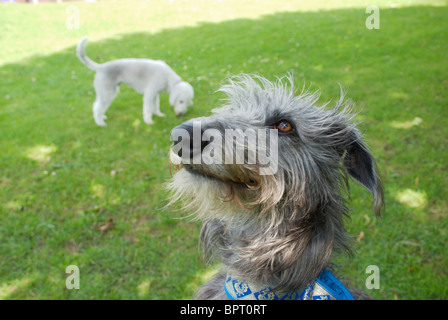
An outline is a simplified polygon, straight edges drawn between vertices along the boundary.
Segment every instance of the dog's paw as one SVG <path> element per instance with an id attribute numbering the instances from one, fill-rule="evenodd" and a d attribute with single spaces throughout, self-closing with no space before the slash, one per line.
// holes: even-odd
<path id="1" fill-rule="evenodd" d="M 107 119 L 107 116 L 103 114 L 99 114 L 94 112 L 93 116 L 95 123 L 99 126 L 106 126 L 106 124 L 104 120 Z"/>
<path id="2" fill-rule="evenodd" d="M 161 112 L 157 112 L 159 113 L 155 113 L 155 115 L 161 117 L 165 117 L 165 114 Z"/>
<path id="3" fill-rule="evenodd" d="M 105 116 L 101 117 L 94 117 L 95 122 L 98 126 L 102 126 L 102 127 L 106 126 L 106 124 L 104 120 L 105 118 Z"/>
<path id="4" fill-rule="evenodd" d="M 152 116 L 144 116 L 144 122 L 147 124 L 152 124 L 154 123 L 152 119 Z"/>
<path id="5" fill-rule="evenodd" d="M 96 121 L 96 124 L 99 126 L 104 127 L 108 125 L 103 121 Z"/>

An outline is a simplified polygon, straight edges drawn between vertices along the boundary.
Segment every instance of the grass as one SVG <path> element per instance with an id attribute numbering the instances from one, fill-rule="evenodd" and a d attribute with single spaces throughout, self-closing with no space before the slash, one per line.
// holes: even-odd
<path id="1" fill-rule="evenodd" d="M 195 104 L 185 117 L 190 118 L 205 115 L 218 104 L 221 96 L 214 93 L 227 76 L 241 72 L 258 73 L 272 79 L 289 71 L 294 72 L 297 84 L 321 89 L 323 102 L 339 95 L 339 82 L 356 104 L 362 129 L 376 157 L 385 185 L 387 207 L 383 219 L 374 219 L 370 210 L 372 198 L 361 188 L 352 182 L 352 218 L 348 228 L 354 234 L 357 253 L 341 271 L 358 287 L 365 288 L 366 266 L 377 265 L 381 273 L 381 288 L 367 291 L 377 299 L 448 299 L 447 216 L 448 170 L 447 63 L 448 9 L 446 1 L 395 1 L 398 7 L 392 8 L 384 1 L 376 1 L 381 9 L 381 30 L 367 30 L 364 25 L 368 3 L 361 1 L 335 1 L 329 6 L 325 2 L 261 1 L 256 5 L 249 1 L 231 1 L 210 3 L 203 1 L 169 1 L 74 3 L 80 13 L 80 29 L 65 28 L 68 4 L 18 5 L 1 4 L 0 16 L 0 136 L 0 299 L 187 299 L 214 269 L 204 266 L 197 244 L 200 224 L 182 219 L 183 212 L 165 208 L 167 194 L 163 187 L 170 175 L 167 157 L 170 129 L 182 122 L 168 106 L 168 95 L 162 95 L 161 106 L 167 118 L 156 118 L 153 126 L 144 125 L 141 114 L 142 96 L 124 86 L 108 113 L 107 128 L 96 127 L 91 115 L 93 73 L 82 65 L 74 55 L 74 46 L 83 35 L 89 34 L 88 55 L 100 62 L 123 57 L 148 57 L 165 60 L 196 88 Z M 69 264 L 80 267 L 80 290 L 67 290 L 65 269 Z"/>

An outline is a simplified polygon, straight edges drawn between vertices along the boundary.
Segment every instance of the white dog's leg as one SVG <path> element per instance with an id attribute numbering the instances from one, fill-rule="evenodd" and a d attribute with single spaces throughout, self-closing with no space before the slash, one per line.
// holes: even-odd
<path id="1" fill-rule="evenodd" d="M 112 83 L 107 83 L 102 75 L 97 75 L 95 78 L 94 85 L 96 93 L 96 99 L 93 105 L 93 116 L 95 121 L 97 125 L 102 126 L 106 126 L 105 119 L 107 118 L 105 113 L 110 106 L 119 91 L 119 87 Z"/>
<path id="2" fill-rule="evenodd" d="M 156 99 L 157 94 L 155 94 L 152 92 L 147 92 L 144 94 L 143 101 L 143 112 L 144 122 L 147 124 L 153 124 L 152 116 L 155 112 L 156 107 L 156 103 L 157 97 Z"/>
<path id="3" fill-rule="evenodd" d="M 93 113 L 94 119 L 97 125 L 102 126 L 106 126 L 106 124 L 104 120 L 108 118 L 105 114 L 105 113 L 110 106 L 115 96 L 108 96 L 104 97 L 98 96 L 97 97 L 93 105 Z"/>
<path id="4" fill-rule="evenodd" d="M 160 111 L 160 98 L 159 93 L 156 97 L 156 105 L 155 112 L 154 114 L 160 117 L 165 117 L 165 114 Z"/>
<path id="5" fill-rule="evenodd" d="M 95 122 L 98 126 L 106 126 L 105 120 L 106 116 L 104 115 L 105 109 L 100 99 L 98 98 L 97 98 L 94 103 L 93 106 L 93 115 Z"/>

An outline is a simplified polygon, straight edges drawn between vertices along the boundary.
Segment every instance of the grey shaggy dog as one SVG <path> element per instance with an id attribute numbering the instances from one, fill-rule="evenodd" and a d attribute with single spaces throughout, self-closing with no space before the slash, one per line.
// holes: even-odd
<path id="1" fill-rule="evenodd" d="M 173 129 L 171 138 L 174 142 L 169 155 L 176 171 L 168 185 L 172 195 L 171 203 L 181 201 L 186 209 L 203 222 L 200 238 L 206 257 L 211 261 L 218 261 L 222 267 L 210 281 L 198 289 L 196 297 L 200 299 L 227 299 L 224 287 L 228 273 L 257 284 L 273 284 L 282 290 L 302 290 L 328 266 L 333 252 L 351 253 L 350 238 L 343 224 L 348 217 L 347 199 L 349 195 L 348 178 L 351 177 L 373 194 L 373 210 L 378 217 L 383 207 L 383 190 L 375 162 L 353 120 L 354 116 L 349 105 L 345 102 L 343 92 L 333 108 L 327 108 L 328 103 L 321 106 L 316 105 L 318 98 L 316 93 L 302 92 L 296 96 L 291 75 L 271 83 L 263 77 L 243 75 L 231 78 L 220 90 L 228 96 L 223 106 L 212 111 L 212 116 L 193 119 Z M 236 141 L 225 141 L 225 129 L 238 129 L 245 130 L 249 128 L 271 132 L 276 129 L 278 133 L 277 151 L 266 147 L 268 152 L 278 152 L 278 169 L 274 174 L 260 175 L 260 163 L 250 164 L 246 161 L 242 164 L 211 163 L 206 161 L 191 161 L 207 147 L 222 148 L 214 140 L 223 140 L 225 150 L 236 147 Z M 199 151 L 192 139 L 183 141 L 178 140 L 179 131 L 193 132 L 193 123 L 200 123 L 202 132 L 211 129 L 221 134 L 220 139 L 202 138 Z M 188 147 L 191 151 L 189 164 L 179 159 L 184 159 L 176 141 Z M 362 291 L 350 290 L 355 298 L 366 298 Z M 246 154 L 253 148 L 258 155 L 257 145 L 247 143 Z"/>

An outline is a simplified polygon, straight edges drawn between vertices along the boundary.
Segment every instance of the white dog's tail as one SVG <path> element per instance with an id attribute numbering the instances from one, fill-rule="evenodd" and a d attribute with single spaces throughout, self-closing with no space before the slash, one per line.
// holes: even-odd
<path id="1" fill-rule="evenodd" d="M 100 64 L 97 63 L 92 60 L 88 57 L 86 56 L 85 52 L 85 48 L 88 38 L 86 35 L 78 44 L 76 50 L 77 55 L 80 61 L 90 69 L 94 71 L 98 70 Z"/>

